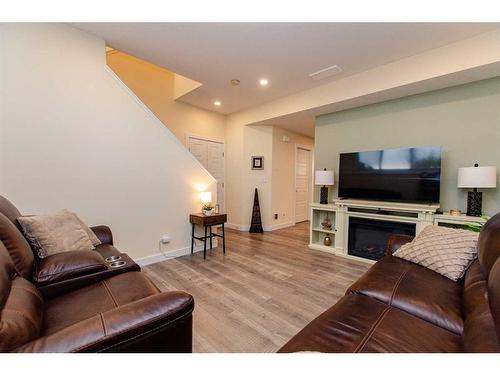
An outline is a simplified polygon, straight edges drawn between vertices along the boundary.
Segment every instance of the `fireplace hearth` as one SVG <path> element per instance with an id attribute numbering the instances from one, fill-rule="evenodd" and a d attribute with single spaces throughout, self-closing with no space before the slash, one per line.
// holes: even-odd
<path id="1" fill-rule="evenodd" d="M 348 254 L 376 261 L 380 259 L 385 255 L 389 237 L 393 234 L 402 234 L 415 236 L 416 226 L 414 223 L 407 223 L 360 218 L 349 216 L 348 239 Z"/>

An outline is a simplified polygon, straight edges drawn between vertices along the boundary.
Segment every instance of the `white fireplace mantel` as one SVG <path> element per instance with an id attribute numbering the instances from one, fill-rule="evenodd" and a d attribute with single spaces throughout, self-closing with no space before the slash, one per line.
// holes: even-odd
<path id="1" fill-rule="evenodd" d="M 376 209 L 385 210 L 406 212 L 427 213 L 435 213 L 439 209 L 440 205 L 438 204 L 428 204 L 406 203 L 395 202 L 379 201 L 356 200 L 352 199 L 334 199 L 333 204 L 339 207 L 350 207 L 370 209 Z"/>
<path id="2" fill-rule="evenodd" d="M 362 258 L 352 256 L 348 254 L 349 218 L 353 217 L 404 223 L 415 223 L 416 235 L 425 227 L 429 225 L 434 225 L 436 212 L 440 208 L 439 204 L 421 204 L 378 201 L 371 201 L 347 199 L 335 199 L 332 203 L 328 204 L 312 203 L 310 215 L 311 221 L 310 243 L 309 247 L 312 249 L 330 252 L 337 255 L 373 263 L 373 261 Z M 331 231 L 324 231 L 321 227 L 321 222 L 327 213 L 334 223 L 334 229 Z M 326 247 L 321 241 L 327 233 L 332 237 L 332 245 Z"/>

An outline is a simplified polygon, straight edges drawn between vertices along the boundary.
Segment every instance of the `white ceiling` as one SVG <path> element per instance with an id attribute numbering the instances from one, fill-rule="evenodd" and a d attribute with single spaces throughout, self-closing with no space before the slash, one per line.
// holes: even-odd
<path id="1" fill-rule="evenodd" d="M 182 97 L 181 100 L 196 106 L 221 113 L 228 114 L 326 83 L 460 40 L 500 27 L 499 23 L 297 23 L 73 23 L 75 27 L 85 30 L 103 38 L 108 45 L 200 82 L 202 86 Z M 308 75 L 336 63 L 343 69 L 342 73 L 320 81 L 313 81 Z M 266 88 L 259 87 L 258 80 L 263 77 L 269 79 L 269 84 Z M 229 81 L 234 78 L 239 79 L 242 83 L 234 88 Z M 217 99 L 223 103 L 220 107 L 214 107 L 213 102 Z"/>

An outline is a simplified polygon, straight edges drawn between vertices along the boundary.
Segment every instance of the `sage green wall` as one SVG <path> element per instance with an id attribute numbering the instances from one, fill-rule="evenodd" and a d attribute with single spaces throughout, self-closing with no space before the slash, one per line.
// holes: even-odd
<path id="1" fill-rule="evenodd" d="M 439 145 L 443 147 L 441 191 L 441 207 L 445 210 L 452 208 L 459 208 L 465 211 L 466 205 L 466 189 L 457 189 L 457 171 L 459 167 L 471 166 L 476 162 L 484 166 L 493 165 L 500 169 L 500 77 L 492 79 L 381 103 L 320 116 L 316 120 L 315 149 L 315 169 L 334 168 L 337 181 L 338 177 L 339 153 L 405 147 Z M 490 215 L 500 211 L 500 185 L 498 189 L 483 189 L 483 213 Z M 330 190 L 330 197 L 337 197 L 337 186 Z M 318 190 L 313 198 L 318 201 Z"/>

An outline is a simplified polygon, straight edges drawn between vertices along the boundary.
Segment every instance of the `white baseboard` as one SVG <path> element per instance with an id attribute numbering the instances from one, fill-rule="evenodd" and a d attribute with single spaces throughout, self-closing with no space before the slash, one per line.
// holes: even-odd
<path id="1" fill-rule="evenodd" d="M 159 252 L 145 257 L 139 258 L 134 260 L 138 265 L 142 267 L 163 261 L 191 254 L 191 249 L 190 246 L 173 250 L 166 252 Z M 264 231 L 268 232 L 289 227 L 295 225 L 292 221 L 287 223 L 278 224 L 270 226 L 263 226 Z M 225 223 L 225 227 L 241 231 L 248 231 L 251 227 L 247 225 L 238 225 L 229 223 Z M 198 244 L 194 246 L 194 252 L 203 251 L 203 244 Z M 217 247 L 218 243 L 217 239 L 214 239 L 213 246 Z"/>
<path id="2" fill-rule="evenodd" d="M 162 252 L 158 252 L 154 254 L 144 257 L 133 260 L 141 267 L 164 261 L 191 254 L 191 246 L 183 248 Z M 199 245 L 195 245 L 193 251 L 198 252 L 203 251 L 204 248 L 202 244 L 197 244 Z M 217 239 L 213 239 L 213 246 L 214 248 L 218 246 Z M 209 249 L 208 242 L 207 244 L 207 250 Z"/>
<path id="3" fill-rule="evenodd" d="M 268 232 L 289 227 L 295 225 L 293 222 L 289 222 L 285 223 L 268 226 L 263 226 L 263 230 L 267 232 Z M 228 228 L 229 228 L 241 231 L 249 231 L 250 227 L 249 225 L 241 225 L 229 223 L 227 223 L 224 225 Z"/>
<path id="4" fill-rule="evenodd" d="M 227 223 L 226 222 L 225 227 L 228 228 L 241 231 L 248 231 L 250 228 L 250 226 L 245 225 L 241 225 L 229 223 Z"/>
<path id="5" fill-rule="evenodd" d="M 296 224 L 292 222 L 288 222 L 286 223 L 279 224 L 268 226 L 264 226 L 263 229 L 265 231 L 272 231 L 289 227 L 290 227 Z"/>

